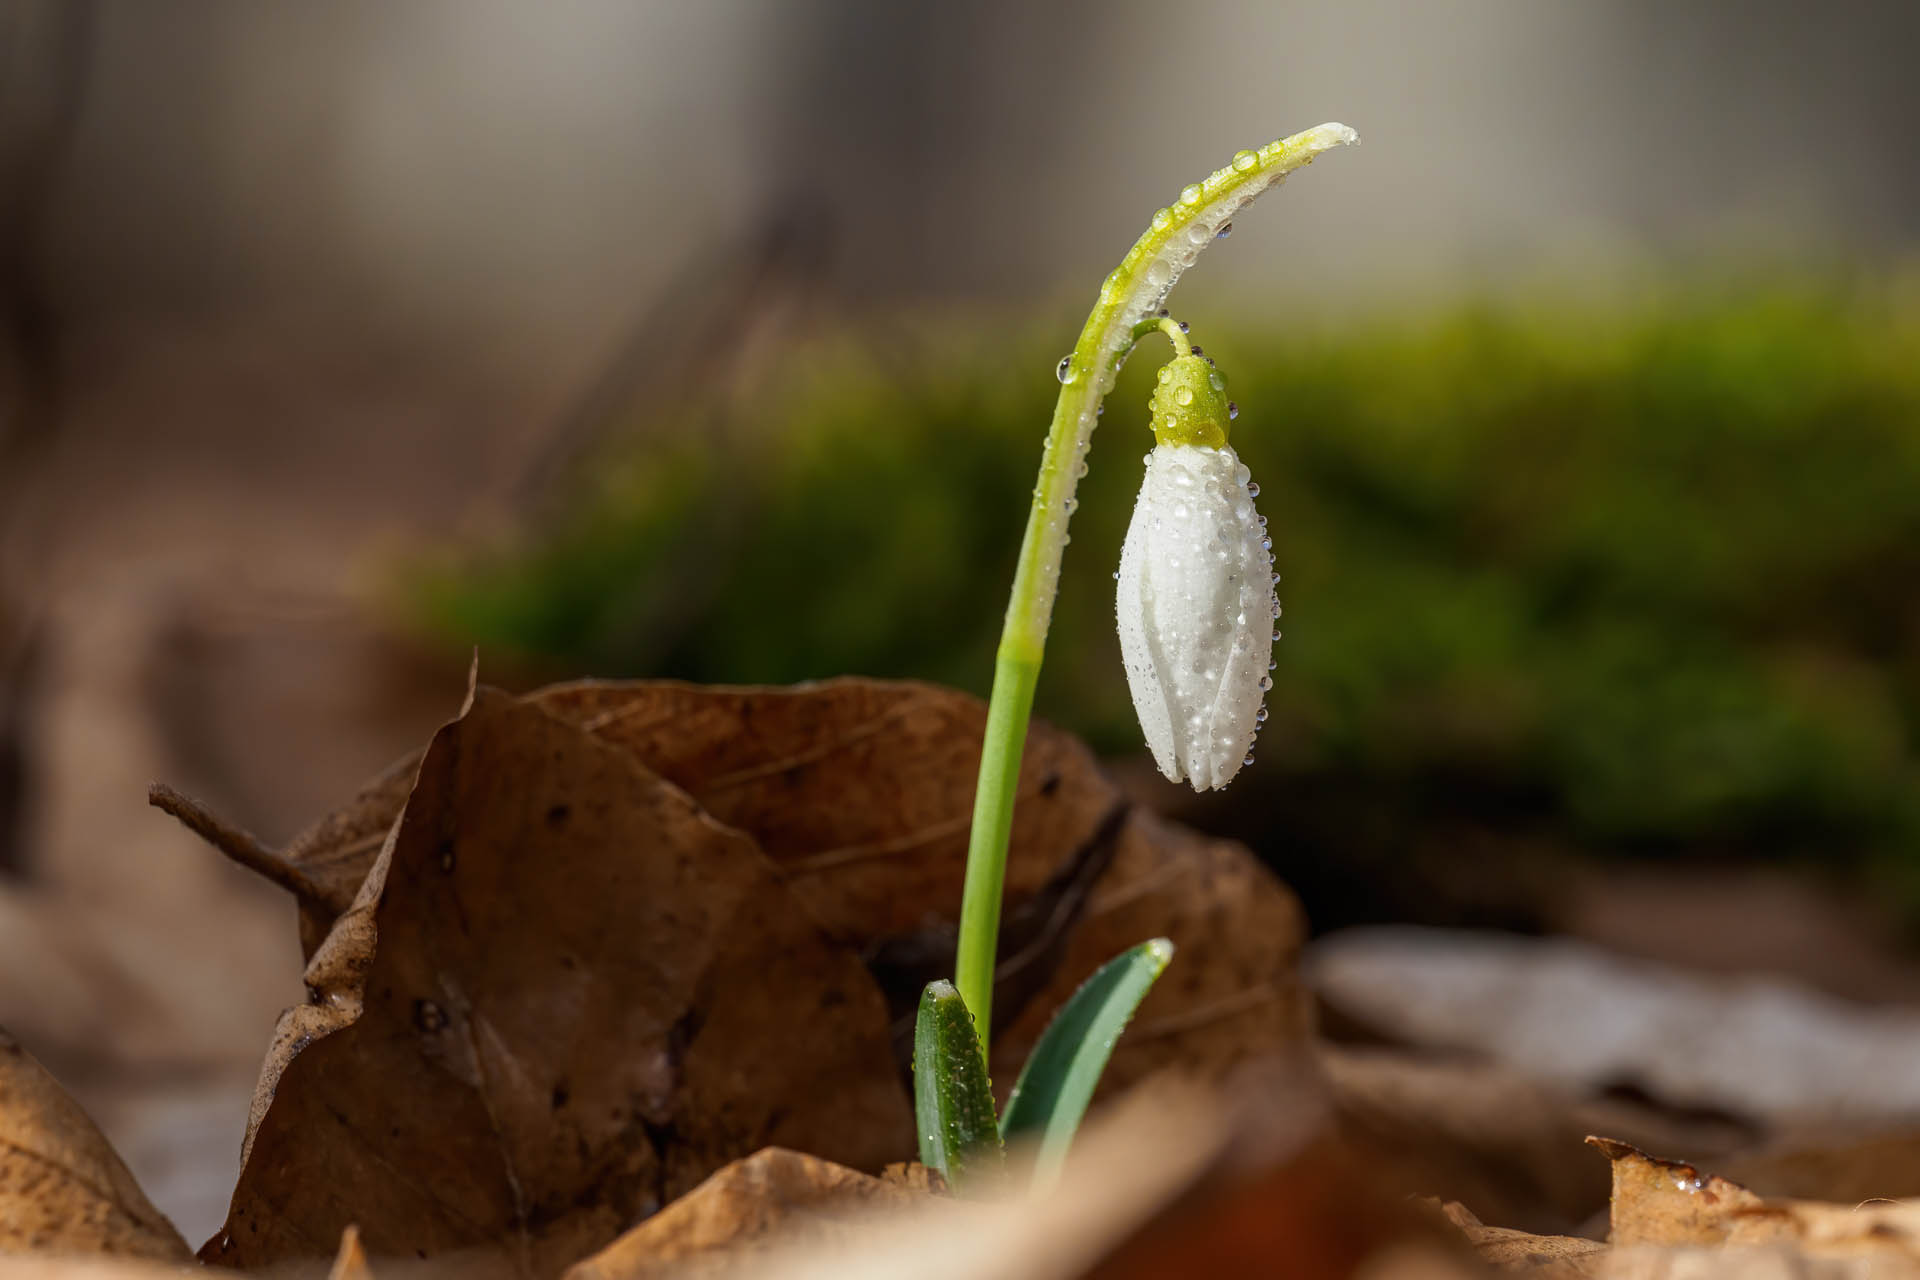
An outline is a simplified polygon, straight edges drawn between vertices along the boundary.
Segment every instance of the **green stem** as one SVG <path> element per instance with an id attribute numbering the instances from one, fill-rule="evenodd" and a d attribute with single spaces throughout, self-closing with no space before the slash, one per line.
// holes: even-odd
<path id="1" fill-rule="evenodd" d="M 1174 204 L 1155 213 L 1151 225 L 1105 282 L 1068 362 L 1046 442 L 1005 619 L 983 741 L 955 963 L 956 987 L 975 1020 L 984 1047 L 988 1043 L 1003 883 L 1022 753 L 1077 487 L 1101 404 L 1139 333 L 1155 326 L 1151 318 L 1179 277 L 1243 206 L 1323 151 L 1358 139 L 1345 125 L 1325 124 L 1254 151 L 1239 152 L 1228 167 L 1183 190 Z"/>

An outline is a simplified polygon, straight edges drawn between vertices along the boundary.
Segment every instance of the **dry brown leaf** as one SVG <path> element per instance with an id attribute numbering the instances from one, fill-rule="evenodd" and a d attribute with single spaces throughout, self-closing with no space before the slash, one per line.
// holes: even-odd
<path id="1" fill-rule="evenodd" d="M 98 1253 L 167 1261 L 186 1259 L 191 1255 L 175 1228 L 151 1205 L 127 1168 L 81 1108 L 10 1035 L 0 1029 L 0 1252 Z"/>
<path id="2" fill-rule="evenodd" d="M 846 678 L 785 688 L 700 686 L 668 681 L 568 683 L 536 691 L 525 698 L 617 747 L 683 789 L 718 819 L 749 833 L 788 875 L 831 933 L 851 940 L 902 939 L 926 923 L 926 903 L 958 902 L 984 716 L 980 701 L 930 684 Z M 1090 847 L 1122 803 L 1083 745 L 1038 722 L 1028 736 L 1006 883 L 1010 905 L 1039 893 L 1067 862 L 1098 853 Z M 310 877 L 333 913 L 346 909 L 404 803 L 417 756 L 391 767 L 347 805 L 292 841 L 280 856 Z M 306 932 L 316 945 L 331 920 L 320 919 Z"/>
<path id="3" fill-rule="evenodd" d="M 674 682 L 584 682 L 548 687 L 525 698 L 625 752 L 686 791 L 716 818 L 753 836 L 832 935 L 859 949 L 888 999 L 902 1061 L 918 996 L 926 981 L 949 972 L 984 716 L 979 700 L 934 685 L 848 678 L 786 688 L 703 687 Z M 1238 845 L 1203 838 L 1126 806 L 1084 745 L 1037 721 L 1027 736 L 1008 867 L 992 1069 L 1004 1090 L 1053 1012 L 1100 964 L 1147 937 L 1169 936 L 1180 952 L 1115 1053 L 1104 1088 L 1114 1092 L 1164 1064 L 1225 1067 L 1302 1043 L 1310 1014 L 1293 968 L 1305 931 L 1293 896 Z M 278 856 L 317 893 L 302 900 L 303 940 L 315 958 L 306 980 L 320 1014 L 299 1012 L 277 1038 L 281 1047 L 304 1043 L 350 1018 L 368 940 L 359 924 L 349 939 L 321 940 L 340 914 L 365 914 L 364 884 L 401 809 L 416 759 L 387 770 L 347 806 L 296 839 Z"/>
<path id="4" fill-rule="evenodd" d="M 1842 1260 L 1869 1257 L 1891 1268 L 1886 1274 L 1920 1274 L 1920 1201 L 1873 1200 L 1855 1204 L 1764 1199 L 1747 1188 L 1680 1163 L 1658 1160 L 1623 1143 L 1605 1139 L 1588 1139 L 1612 1159 L 1615 1180 L 1612 1244 L 1622 1247 L 1728 1245 L 1726 1274 L 1736 1274 L 1734 1255 L 1796 1264 L 1801 1259 Z M 1634 1260 L 1622 1260 L 1619 1269 L 1637 1274 L 1649 1268 L 1643 1253 Z"/>
<path id="5" fill-rule="evenodd" d="M 0 1280 L 185 1280 L 196 1277 L 206 1280 L 206 1271 L 202 1267 L 115 1256 L 0 1256 Z"/>
<path id="6" fill-rule="evenodd" d="M 887 1046 L 885 1005 L 856 955 L 832 942 L 749 838 L 716 822 L 630 756 L 529 704 L 484 688 L 430 746 L 381 869 L 361 890 L 374 940 L 359 1017 L 290 1057 L 254 1134 L 226 1226 L 202 1255 L 236 1267 L 328 1254 L 351 1222 L 375 1256 L 495 1250 L 523 1275 L 550 1276 L 697 1184 L 729 1160 L 774 1143 L 874 1169 L 912 1145 L 909 1109 Z"/>
<path id="7" fill-rule="evenodd" d="M 1598 1130 L 1647 1150 L 1684 1150 L 1715 1161 L 1753 1141 L 1747 1130 L 1708 1118 L 1685 1117 L 1626 1098 L 1590 1098 L 1480 1059 L 1437 1056 L 1393 1048 L 1321 1044 L 1318 1053 L 1331 1085 L 1345 1137 L 1365 1151 L 1376 1176 L 1405 1193 L 1464 1202 L 1487 1221 L 1541 1235 L 1587 1234 L 1589 1224 L 1605 1214 L 1611 1187 L 1610 1172 L 1581 1145 L 1583 1136 Z"/>
<path id="8" fill-rule="evenodd" d="M 1612 1163 L 1611 1229 L 1609 1239 L 1615 1246 L 1715 1244 L 1727 1241 L 1733 1226 L 1733 1211 L 1761 1206 L 1764 1200 L 1743 1186 L 1712 1174 L 1704 1175 L 1691 1165 L 1657 1159 L 1622 1141 L 1589 1135 L 1587 1142 L 1600 1150 Z"/>
<path id="9" fill-rule="evenodd" d="M 926 1203 L 927 1197 L 849 1168 L 794 1151 L 771 1147 L 727 1165 L 686 1195 L 566 1273 L 566 1280 L 645 1280 L 712 1275 L 737 1266 L 769 1247 L 827 1246 L 856 1240 L 873 1211 Z"/>
<path id="10" fill-rule="evenodd" d="M 1781 1201 L 1735 1210 L 1730 1216 L 1729 1243 L 1748 1246 L 1789 1240 L 1809 1255 L 1842 1256 L 1864 1253 L 1898 1253 L 1920 1264 L 1920 1201 L 1873 1201 L 1851 1205 L 1801 1201 Z"/>
<path id="11" fill-rule="evenodd" d="M 1536 1232 L 1555 1233 L 1574 1228 L 1605 1206 L 1609 1187 L 1608 1173 L 1580 1145 L 1585 1130 L 1578 1126 L 1572 1101 L 1549 1087 L 1491 1064 L 1324 1046 L 1319 1055 L 1332 1089 L 1343 1136 L 1364 1155 L 1381 1185 L 1408 1195 L 1431 1195 L 1468 1204 L 1491 1221 Z"/>
<path id="12" fill-rule="evenodd" d="M 905 1191 L 926 1195 L 947 1195 L 951 1191 L 945 1179 L 936 1171 L 916 1161 L 890 1163 L 880 1175 L 888 1184 Z"/>
<path id="13" fill-rule="evenodd" d="M 1137 809 L 1127 812 L 1110 863 L 1094 882 L 1082 913 L 1053 966 L 1052 981 L 994 1036 L 990 1072 L 1004 1095 L 1051 1017 L 1096 969 L 1129 946 L 1158 935 L 1175 942 L 1176 954 L 1116 1047 L 1101 1086 L 1109 1096 L 1162 1068 L 1175 1066 L 1219 1075 L 1246 1062 L 1301 1052 L 1311 1032 L 1311 1005 L 1295 971 L 1306 927 L 1296 900 L 1242 845 L 1204 837 Z"/>
<path id="14" fill-rule="evenodd" d="M 1868 1199 L 1920 1197 L 1920 1134 L 1910 1130 L 1850 1138 L 1834 1134 L 1782 1138 L 1758 1150 L 1745 1151 L 1717 1162 L 1726 1175 L 1764 1196 L 1854 1204 Z"/>
<path id="15" fill-rule="evenodd" d="M 361 1242 L 357 1226 L 350 1224 L 342 1234 L 339 1248 L 326 1280 L 373 1280 L 373 1275 Z"/>
<path id="16" fill-rule="evenodd" d="M 1440 1207 L 1443 1217 L 1461 1233 L 1483 1261 L 1497 1270 L 1526 1272 L 1545 1280 L 1581 1280 L 1598 1274 L 1608 1247 L 1603 1243 L 1581 1237 L 1554 1235 L 1537 1235 L 1509 1228 L 1488 1226 L 1462 1204 L 1449 1201 Z"/>

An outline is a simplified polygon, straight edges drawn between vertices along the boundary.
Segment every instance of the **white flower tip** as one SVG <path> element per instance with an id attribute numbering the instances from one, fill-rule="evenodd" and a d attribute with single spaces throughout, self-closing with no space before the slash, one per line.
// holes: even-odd
<path id="1" fill-rule="evenodd" d="M 1202 791 L 1224 787 L 1249 760 L 1267 687 L 1272 623 L 1277 607 L 1271 584 L 1271 543 L 1254 510 L 1249 474 L 1230 446 L 1163 444 L 1153 450 L 1123 549 L 1116 602 L 1119 635 L 1131 693 L 1147 744 L 1164 776 Z"/>
<path id="2" fill-rule="evenodd" d="M 1356 130 L 1340 122 L 1327 122 L 1310 131 L 1317 136 L 1318 149 L 1326 149 L 1338 145 L 1358 145 L 1361 137 Z"/>

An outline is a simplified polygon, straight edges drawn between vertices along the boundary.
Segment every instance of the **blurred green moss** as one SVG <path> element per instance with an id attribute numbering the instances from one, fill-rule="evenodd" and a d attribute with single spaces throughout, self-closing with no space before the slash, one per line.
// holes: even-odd
<path id="1" fill-rule="evenodd" d="M 1296 799 L 1322 778 L 1522 812 L 1589 847 L 1810 855 L 1888 870 L 1920 889 L 1920 312 L 1890 287 L 1773 281 L 1662 291 L 1619 306 L 1478 304 L 1329 331 L 1196 322 L 1242 409 L 1232 440 L 1263 486 L 1287 613 L 1260 772 Z M 644 423 L 563 511 L 507 543 L 416 568 L 406 598 L 432 633 L 570 672 L 777 683 L 847 672 L 928 678 L 984 693 L 1063 341 L 1020 345 L 893 333 L 820 342 L 794 353 L 766 392 L 712 430 Z M 1070 547 L 1038 710 L 1113 753 L 1139 750 L 1111 626 L 1111 577 L 1146 447 L 1146 390 L 1163 353 L 1149 339 L 1108 402 Z"/>

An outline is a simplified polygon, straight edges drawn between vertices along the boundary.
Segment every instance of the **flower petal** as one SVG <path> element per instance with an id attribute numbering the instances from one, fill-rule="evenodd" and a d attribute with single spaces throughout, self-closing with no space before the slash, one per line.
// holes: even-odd
<path id="1" fill-rule="evenodd" d="M 1223 786 L 1239 771 L 1252 744 L 1265 689 L 1274 601 L 1271 585 L 1271 555 L 1253 507 L 1248 474 L 1230 446 L 1163 444 L 1153 449 L 1122 553 L 1116 605 L 1120 641 L 1133 700 L 1149 747 L 1161 771 L 1171 780 L 1188 780 L 1198 792 Z"/>

